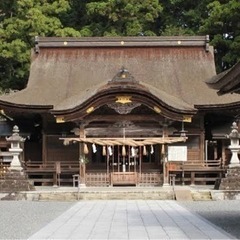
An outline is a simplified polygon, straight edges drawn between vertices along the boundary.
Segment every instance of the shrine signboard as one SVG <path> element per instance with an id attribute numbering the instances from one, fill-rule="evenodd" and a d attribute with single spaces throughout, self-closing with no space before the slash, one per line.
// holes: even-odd
<path id="1" fill-rule="evenodd" d="M 168 146 L 168 161 L 187 161 L 187 146 Z"/>

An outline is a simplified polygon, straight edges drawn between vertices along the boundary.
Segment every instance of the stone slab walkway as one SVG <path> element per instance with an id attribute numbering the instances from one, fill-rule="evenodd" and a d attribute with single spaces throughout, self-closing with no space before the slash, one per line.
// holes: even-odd
<path id="1" fill-rule="evenodd" d="M 190 212 L 181 206 L 176 201 L 144 200 L 113 200 L 105 201 L 100 200 L 96 201 L 79 201 L 72 207 L 28 239 L 233 239 L 235 238 L 199 216 Z"/>

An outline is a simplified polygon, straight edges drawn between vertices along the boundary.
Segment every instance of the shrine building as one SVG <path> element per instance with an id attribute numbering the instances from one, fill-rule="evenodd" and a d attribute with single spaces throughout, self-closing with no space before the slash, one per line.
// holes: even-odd
<path id="1" fill-rule="evenodd" d="M 219 77 L 216 73 L 213 47 L 209 45 L 208 36 L 180 36 L 176 37 L 111 37 L 75 38 L 35 37 L 35 46 L 31 53 L 31 63 L 29 80 L 25 89 L 0 96 L 1 119 L 0 126 L 0 150 L 7 150 L 6 136 L 12 135 L 8 132 L 15 124 L 19 127 L 20 135 L 27 139 L 22 144 L 23 151 L 21 158 L 23 168 L 36 185 L 56 185 L 73 186 L 73 176 L 80 176 L 80 183 L 87 186 L 160 186 L 170 184 L 173 176 L 177 184 L 212 184 L 223 175 L 230 159 L 229 142 L 225 135 L 230 132 L 232 123 L 239 116 L 239 95 L 234 93 L 218 95 L 216 89 L 220 87 Z"/>

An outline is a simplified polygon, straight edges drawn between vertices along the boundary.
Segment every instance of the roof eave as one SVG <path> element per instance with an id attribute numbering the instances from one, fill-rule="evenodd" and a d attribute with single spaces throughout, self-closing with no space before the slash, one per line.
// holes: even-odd
<path id="1" fill-rule="evenodd" d="M 194 105 L 195 108 L 199 110 L 223 110 L 238 109 L 240 105 L 240 101 L 236 102 L 221 104 L 210 104 L 198 105 Z"/>
<path id="2" fill-rule="evenodd" d="M 26 111 L 43 111 L 45 112 L 51 110 L 53 107 L 53 105 L 37 105 L 21 104 L 13 103 L 5 101 L 0 100 L 0 107 L 7 108 L 16 109 L 17 111 L 17 109 L 21 110 L 19 109 Z"/>
<path id="3" fill-rule="evenodd" d="M 148 37 L 142 36 L 144 37 L 84 37 L 80 38 L 58 37 L 35 37 L 35 51 L 38 52 L 40 48 L 49 47 L 53 48 L 56 47 L 66 48 L 75 47 L 135 47 L 145 47 L 160 46 L 165 47 L 163 46 L 173 47 L 177 46 L 188 47 L 186 46 L 193 47 L 193 46 L 200 47 L 205 47 L 207 52 L 209 49 L 209 36 L 192 36 L 194 37 L 179 36 L 167 37 L 169 36 L 159 37 Z"/>
<path id="4" fill-rule="evenodd" d="M 240 83 L 240 62 L 239 62 L 236 64 L 231 68 L 215 76 L 211 79 L 207 81 L 206 82 L 209 87 L 214 89 L 219 90 L 218 93 L 220 95 L 227 94 L 225 93 L 230 93 L 233 88 L 236 84 Z M 232 92 L 234 92 L 233 90 Z"/>

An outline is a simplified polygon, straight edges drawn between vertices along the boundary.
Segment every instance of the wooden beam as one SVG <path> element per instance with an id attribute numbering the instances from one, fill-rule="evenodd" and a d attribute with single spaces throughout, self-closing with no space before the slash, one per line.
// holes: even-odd
<path id="1" fill-rule="evenodd" d="M 138 115 L 131 115 L 133 114 L 123 115 L 116 114 L 112 115 L 94 115 L 88 116 L 87 120 L 88 122 L 99 121 L 114 122 L 119 121 L 120 116 L 121 117 L 121 121 L 140 121 L 138 122 L 145 121 L 153 121 L 158 122 L 163 120 L 164 118 L 163 116 L 156 114 Z"/>

